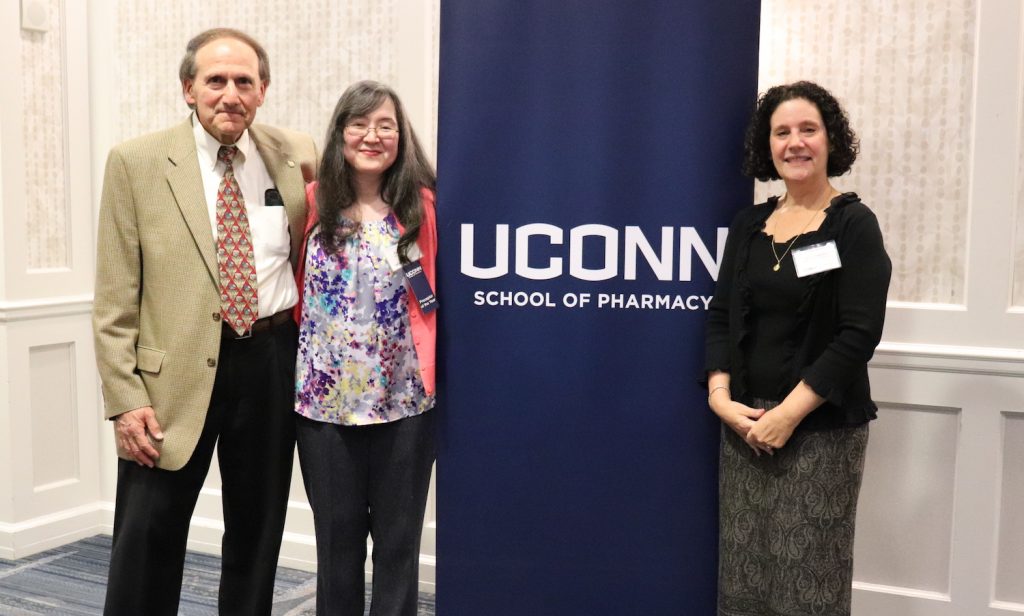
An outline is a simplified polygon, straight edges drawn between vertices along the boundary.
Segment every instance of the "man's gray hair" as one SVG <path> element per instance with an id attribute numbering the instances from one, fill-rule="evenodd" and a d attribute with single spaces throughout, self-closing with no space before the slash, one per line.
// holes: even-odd
<path id="1" fill-rule="evenodd" d="M 256 53 L 258 60 L 258 71 L 260 80 L 266 84 L 270 83 L 270 71 L 268 54 L 261 44 L 252 37 L 244 32 L 231 28 L 213 28 L 200 33 L 191 39 L 186 46 L 186 52 L 181 62 L 179 70 L 179 78 L 183 85 L 186 80 L 194 80 L 197 72 L 196 57 L 198 50 L 208 43 L 220 39 L 226 38 L 238 40 L 250 46 Z"/>

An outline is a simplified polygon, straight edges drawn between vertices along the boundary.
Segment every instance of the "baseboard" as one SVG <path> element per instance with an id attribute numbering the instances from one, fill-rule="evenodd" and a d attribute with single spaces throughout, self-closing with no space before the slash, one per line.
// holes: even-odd
<path id="1" fill-rule="evenodd" d="M 23 558 L 85 538 L 98 534 L 111 532 L 112 524 L 107 524 L 107 509 L 101 501 L 50 514 L 14 523 L 0 523 L 0 558 L 11 560 Z M 112 507 L 110 518 L 112 522 Z"/>

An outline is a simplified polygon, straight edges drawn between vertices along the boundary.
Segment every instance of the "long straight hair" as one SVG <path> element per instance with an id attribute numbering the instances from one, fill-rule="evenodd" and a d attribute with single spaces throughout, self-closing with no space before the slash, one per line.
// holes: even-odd
<path id="1" fill-rule="evenodd" d="M 387 85 L 373 81 L 360 81 L 347 88 L 338 101 L 327 131 L 324 153 L 319 170 L 316 194 L 316 205 L 320 222 L 320 240 L 326 251 L 337 254 L 347 237 L 355 232 L 355 228 L 341 225 L 340 212 L 356 202 L 356 193 L 353 181 L 353 171 L 344 158 L 344 129 L 351 119 L 368 115 L 389 99 L 394 104 L 399 131 L 397 155 L 393 164 L 383 173 L 380 189 L 381 199 L 389 205 L 404 229 L 398 244 L 398 253 L 402 262 L 408 262 L 408 249 L 417 240 L 423 219 L 423 206 L 420 193 L 421 188 L 435 189 L 436 175 L 418 140 L 397 94 Z"/>

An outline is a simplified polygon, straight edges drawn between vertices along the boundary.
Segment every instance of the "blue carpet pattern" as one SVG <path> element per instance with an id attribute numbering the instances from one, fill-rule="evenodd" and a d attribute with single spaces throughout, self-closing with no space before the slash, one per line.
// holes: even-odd
<path id="1" fill-rule="evenodd" d="M 102 613 L 111 541 L 109 536 L 99 535 L 16 561 L 0 559 L 0 614 L 15 616 L 93 616 Z M 186 559 L 179 616 L 215 616 L 217 589 L 219 581 L 220 559 L 215 556 L 189 552 Z M 275 585 L 274 616 L 315 616 L 315 575 L 309 572 L 279 567 Z M 418 616 L 435 616 L 434 595 L 420 593 Z M 367 608 L 370 600 L 367 586 Z"/>

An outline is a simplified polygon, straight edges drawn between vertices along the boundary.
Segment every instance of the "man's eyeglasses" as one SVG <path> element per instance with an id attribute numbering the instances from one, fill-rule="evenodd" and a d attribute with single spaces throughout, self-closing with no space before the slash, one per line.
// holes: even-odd
<path id="1" fill-rule="evenodd" d="M 344 128 L 344 133 L 348 136 L 355 138 L 364 138 L 368 135 L 370 131 L 374 131 L 378 139 L 387 140 L 397 137 L 399 131 L 397 127 L 389 125 L 373 126 L 363 123 L 347 124 Z"/>

